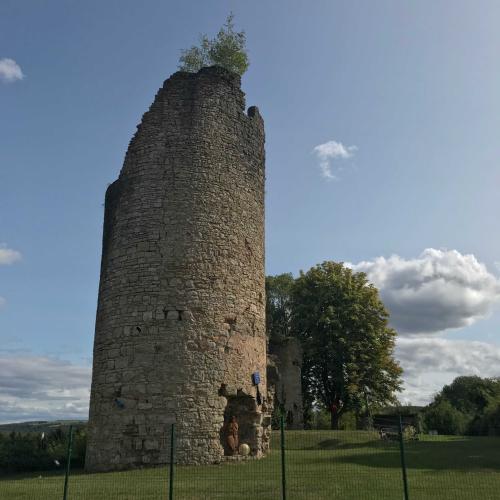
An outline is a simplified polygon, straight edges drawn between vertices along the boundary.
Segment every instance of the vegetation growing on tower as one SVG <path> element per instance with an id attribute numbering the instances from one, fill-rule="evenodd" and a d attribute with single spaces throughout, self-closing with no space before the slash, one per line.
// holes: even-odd
<path id="1" fill-rule="evenodd" d="M 179 61 L 179 69 L 183 71 L 196 72 L 204 67 L 217 65 L 242 76 L 250 66 L 245 46 L 246 42 L 246 36 L 244 31 L 239 32 L 235 31 L 233 22 L 234 16 L 231 12 L 227 17 L 226 22 L 213 39 L 209 39 L 206 34 L 200 35 L 200 44 L 181 51 L 181 55 Z"/>

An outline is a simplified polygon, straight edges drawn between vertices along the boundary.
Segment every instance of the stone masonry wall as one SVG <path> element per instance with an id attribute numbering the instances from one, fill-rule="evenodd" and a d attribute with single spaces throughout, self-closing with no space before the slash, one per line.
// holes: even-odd
<path id="1" fill-rule="evenodd" d="M 301 380 L 301 374 L 303 354 L 299 339 L 290 337 L 277 344 L 270 344 L 269 351 L 272 355 L 277 371 L 277 376 L 274 382 L 275 398 L 275 406 L 281 406 L 284 410 L 288 429 L 303 429 L 304 424 L 303 419 L 302 389 Z"/>
<path id="2" fill-rule="evenodd" d="M 231 399 L 257 395 L 250 376 L 257 370 L 261 376 L 260 391 L 266 397 L 266 358 L 264 264 L 264 125 L 256 107 L 246 110 L 238 76 L 213 66 L 192 74 L 179 71 L 166 80 L 131 141 L 118 180 L 109 186 L 106 194 L 101 271 L 96 322 L 86 470 L 110 470 L 168 462 L 168 438 L 170 422 L 176 422 L 176 454 L 178 463 L 216 463 L 222 460 L 224 413 Z M 269 422 L 266 406 L 253 403 L 250 429 L 245 429 L 253 456 L 261 456 L 268 448 Z"/>

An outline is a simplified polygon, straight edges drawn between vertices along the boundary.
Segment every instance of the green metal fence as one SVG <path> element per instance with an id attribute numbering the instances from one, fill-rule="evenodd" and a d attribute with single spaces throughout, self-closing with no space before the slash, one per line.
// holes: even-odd
<path id="1" fill-rule="evenodd" d="M 460 500 L 464 499 L 492 500 L 500 498 L 500 438 L 426 435 L 420 434 L 402 418 L 397 417 L 377 422 L 373 429 L 357 431 L 313 430 L 302 431 L 286 430 L 283 423 L 272 435 L 272 451 L 263 459 L 231 460 L 220 465 L 202 466 L 183 466 L 175 464 L 175 427 L 170 428 L 170 465 L 111 473 L 87 474 L 80 468 L 72 466 L 71 456 L 75 457 L 71 429 L 66 436 L 66 458 L 57 470 L 22 473 L 0 473 L 0 500 L 80 500 L 149 499 L 153 500 L 216 499 L 260 499 L 265 500 L 326 499 L 422 500 L 427 499 Z"/>

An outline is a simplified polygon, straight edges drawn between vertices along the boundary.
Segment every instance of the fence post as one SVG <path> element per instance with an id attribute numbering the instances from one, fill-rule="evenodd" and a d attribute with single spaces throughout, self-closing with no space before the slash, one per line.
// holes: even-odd
<path id="1" fill-rule="evenodd" d="M 402 472 L 403 483 L 404 489 L 404 500 L 409 500 L 408 485 L 405 455 L 404 441 L 403 428 L 402 417 L 400 413 L 399 418 L 399 432 L 400 452 Z"/>
<path id="2" fill-rule="evenodd" d="M 285 456 L 285 443 L 284 420 L 284 415 L 282 411 L 281 415 L 280 424 L 281 446 L 281 468 L 282 490 L 282 500 L 286 500 L 286 479 Z"/>
<path id="3" fill-rule="evenodd" d="M 173 500 L 173 495 L 174 473 L 174 451 L 175 429 L 175 424 L 173 423 L 171 424 L 170 441 L 170 464 L 169 471 L 170 469 L 169 478 L 169 500 Z"/>
<path id="4" fill-rule="evenodd" d="M 69 427 L 69 435 L 67 451 L 66 469 L 64 487 L 63 500 L 67 500 L 68 484 L 69 477 L 70 471 L 71 456 L 72 450 L 73 430 L 73 426 L 71 424 Z"/>

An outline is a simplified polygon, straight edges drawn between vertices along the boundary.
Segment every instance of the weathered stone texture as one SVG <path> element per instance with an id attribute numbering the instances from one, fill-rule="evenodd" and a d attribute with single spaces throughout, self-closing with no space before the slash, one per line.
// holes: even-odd
<path id="1" fill-rule="evenodd" d="M 269 348 L 270 356 L 277 372 L 273 381 L 275 394 L 275 406 L 280 406 L 285 412 L 287 428 L 292 429 L 303 429 L 304 424 L 303 419 L 302 389 L 301 382 L 301 374 L 303 354 L 301 345 L 298 339 L 290 337 L 277 344 L 270 344 Z"/>
<path id="2" fill-rule="evenodd" d="M 246 407 L 250 429 L 244 429 L 255 457 L 266 451 L 268 437 L 266 407 L 256 405 L 251 373 L 259 370 L 262 380 L 260 391 L 266 396 L 266 353 L 264 279 L 264 125 L 257 108 L 250 108 L 247 115 L 239 77 L 215 66 L 193 74 L 178 71 L 164 83 L 130 143 L 119 179 L 109 186 L 106 195 L 102 261 L 95 334 L 93 371 L 86 466 L 88 470 L 108 470 L 168 462 L 169 423 L 176 421 L 177 460 L 181 463 L 217 463 L 224 457 L 222 430 L 225 412 Z M 245 405 L 235 404 L 240 396 Z"/>

